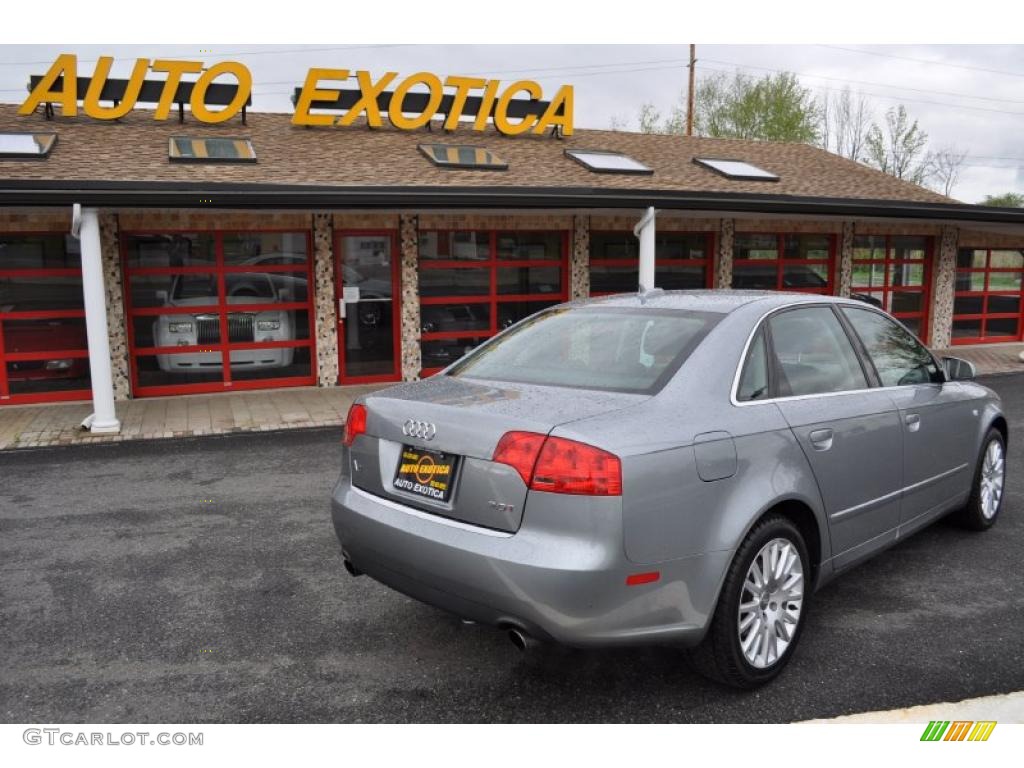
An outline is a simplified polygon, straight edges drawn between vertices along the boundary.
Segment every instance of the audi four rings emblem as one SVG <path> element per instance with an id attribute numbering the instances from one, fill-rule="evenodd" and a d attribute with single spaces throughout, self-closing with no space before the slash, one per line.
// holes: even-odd
<path id="1" fill-rule="evenodd" d="M 403 433 L 407 436 L 420 438 L 427 441 L 432 440 L 436 434 L 436 427 L 433 423 L 412 419 L 410 418 L 403 423 Z"/>

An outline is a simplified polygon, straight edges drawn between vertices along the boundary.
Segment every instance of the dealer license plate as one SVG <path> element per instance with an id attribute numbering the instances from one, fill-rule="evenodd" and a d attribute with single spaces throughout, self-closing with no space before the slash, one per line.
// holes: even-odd
<path id="1" fill-rule="evenodd" d="M 450 500 L 455 469 L 458 457 L 452 454 L 427 450 L 405 445 L 402 449 L 398 466 L 393 483 L 394 488 L 412 494 L 437 501 L 446 502 Z"/>

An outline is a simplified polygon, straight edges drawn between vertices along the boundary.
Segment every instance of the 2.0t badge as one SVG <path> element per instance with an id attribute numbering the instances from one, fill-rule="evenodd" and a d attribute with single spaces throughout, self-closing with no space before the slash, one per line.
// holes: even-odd
<path id="1" fill-rule="evenodd" d="M 410 418 L 404 422 L 402 430 L 406 436 L 419 438 L 428 441 L 432 440 L 435 436 L 437 431 L 435 424 L 429 422 L 412 419 Z"/>

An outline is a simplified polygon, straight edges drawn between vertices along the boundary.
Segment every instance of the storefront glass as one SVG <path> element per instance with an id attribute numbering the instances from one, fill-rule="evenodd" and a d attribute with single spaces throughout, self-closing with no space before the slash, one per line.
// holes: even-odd
<path id="1" fill-rule="evenodd" d="M 341 233 L 338 238 L 336 251 L 338 255 L 337 294 L 342 315 L 339 319 L 338 332 L 340 384 L 398 380 L 400 371 L 397 353 L 400 347 L 396 296 L 398 275 L 398 264 L 395 232 Z"/>
<path id="2" fill-rule="evenodd" d="M 1024 249 L 979 249 L 963 248 L 958 251 L 952 334 L 953 344 L 1017 341 L 1021 336 L 1021 294 L 1024 271 Z"/>
<path id="3" fill-rule="evenodd" d="M 79 242 L 67 234 L 0 234 L 0 404 L 35 402 L 89 398 L 91 394 Z"/>
<path id="4" fill-rule="evenodd" d="M 711 272 L 713 237 L 711 233 L 691 233 L 658 231 L 656 235 L 655 256 L 655 286 L 667 290 L 707 288 L 711 286 Z M 637 292 L 639 280 L 639 242 L 632 232 L 591 231 L 590 236 L 590 295 L 595 296 L 616 293 Z"/>
<path id="5" fill-rule="evenodd" d="M 133 389 L 136 396 L 310 384 L 314 381 L 309 235 L 305 232 L 159 232 L 125 234 L 122 242 Z"/>
<path id="6" fill-rule="evenodd" d="M 429 375 L 453 362 L 484 340 L 535 312 L 566 300 L 568 291 L 567 258 L 568 236 L 566 232 L 475 231 L 421 231 L 419 235 L 419 284 L 421 300 L 421 343 L 423 375 Z"/>

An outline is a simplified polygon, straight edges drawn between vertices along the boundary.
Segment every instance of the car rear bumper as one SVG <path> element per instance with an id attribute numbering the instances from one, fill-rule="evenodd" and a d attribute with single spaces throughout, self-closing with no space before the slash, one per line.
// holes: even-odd
<path id="1" fill-rule="evenodd" d="M 361 491 L 344 476 L 333 491 L 332 518 L 344 554 L 354 567 L 393 589 L 473 621 L 504 627 L 517 627 L 538 638 L 576 646 L 604 646 L 667 642 L 691 645 L 703 638 L 731 552 L 716 552 L 650 565 L 639 565 L 626 560 L 622 544 L 620 502 L 589 507 L 577 497 L 568 500 L 590 518 L 577 536 L 544 524 L 544 513 L 535 506 L 566 504 L 567 500 L 546 494 L 531 494 L 520 530 L 512 535 L 444 519 Z M 659 571 L 657 582 L 627 587 L 628 574 Z M 567 507 L 552 514 L 552 519 L 572 519 Z"/>

